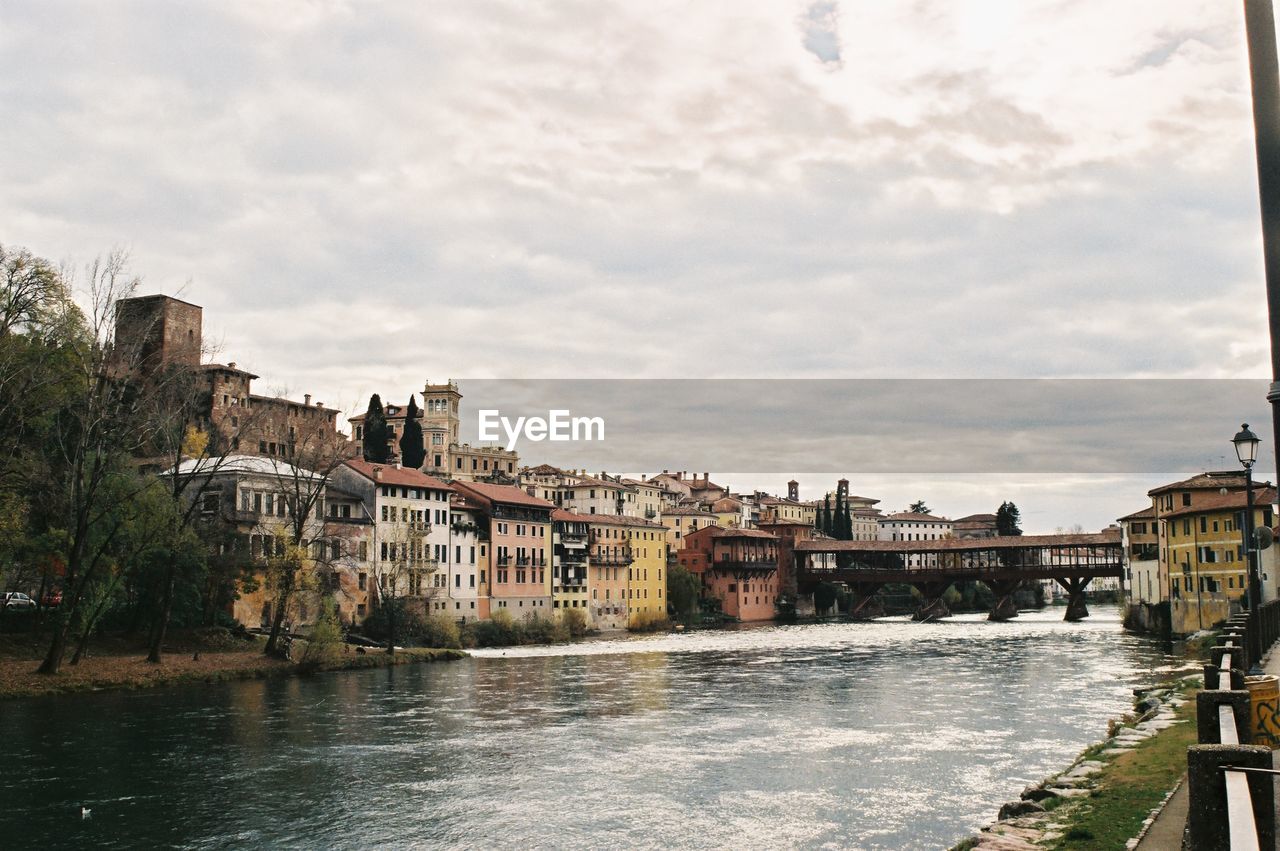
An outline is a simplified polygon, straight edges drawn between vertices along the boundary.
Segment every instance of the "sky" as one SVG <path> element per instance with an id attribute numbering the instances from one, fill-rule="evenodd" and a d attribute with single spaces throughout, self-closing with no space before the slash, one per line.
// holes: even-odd
<path id="1" fill-rule="evenodd" d="M 1125 3 L 980 0 L 705 2 L 306 2 L 110 3 L 8 0 L 0 15 L 0 242 L 74 265 L 123 246 L 145 291 L 174 294 L 204 306 L 207 343 L 262 377 L 258 390 L 305 394 L 353 412 L 374 392 L 400 400 L 430 380 L 482 378 L 1267 378 L 1268 349 L 1247 72 L 1241 4 L 1191 0 L 1129 0 Z M 1060 480 L 1017 488 L 1046 526 L 1097 525 L 1143 505 L 1142 482 L 1105 480 L 1067 499 Z M 1001 499 L 1014 485 L 976 481 L 930 503 L 947 514 Z M 893 507 L 917 497 L 925 480 L 882 484 Z M 1187 447 L 1188 470 L 1222 448 Z M 1222 411 L 1224 441 L 1242 417 Z M 703 468 L 694 457 L 669 466 Z"/>

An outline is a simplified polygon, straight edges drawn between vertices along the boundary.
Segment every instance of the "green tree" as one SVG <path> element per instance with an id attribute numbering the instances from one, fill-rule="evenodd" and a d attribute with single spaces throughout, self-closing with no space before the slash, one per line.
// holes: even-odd
<path id="1" fill-rule="evenodd" d="M 825 534 L 834 537 L 832 534 L 833 524 L 830 494 L 828 493 L 824 498 L 824 505 L 820 517 L 820 530 Z"/>
<path id="2" fill-rule="evenodd" d="M 931 510 L 923 500 L 917 500 L 910 505 L 908 509 L 909 512 L 923 514 L 930 514 Z"/>
<path id="3" fill-rule="evenodd" d="M 997 534 L 1001 536 L 1017 536 L 1023 534 L 1020 525 L 1020 512 L 1016 505 L 1009 500 L 1001 503 L 996 513 L 996 522 Z"/>
<path id="4" fill-rule="evenodd" d="M 387 463 L 389 456 L 389 429 L 385 416 L 383 405 L 378 394 L 372 394 L 363 424 L 363 456 L 365 460 L 375 463 Z"/>
<path id="5" fill-rule="evenodd" d="M 700 578 L 689 571 L 682 565 L 675 565 L 668 568 L 667 581 L 668 604 L 672 607 L 674 616 L 679 620 L 689 623 L 697 613 L 701 586 Z"/>
<path id="6" fill-rule="evenodd" d="M 415 396 L 411 394 L 408 406 L 406 410 L 406 419 L 399 445 L 402 465 L 408 468 L 415 469 L 421 468 L 425 459 L 425 445 Z"/>

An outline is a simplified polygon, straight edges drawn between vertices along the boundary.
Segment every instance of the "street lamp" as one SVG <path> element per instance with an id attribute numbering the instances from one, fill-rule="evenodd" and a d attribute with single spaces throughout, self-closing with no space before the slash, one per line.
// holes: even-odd
<path id="1" fill-rule="evenodd" d="M 1261 591 L 1253 529 L 1253 504 L 1252 467 L 1256 461 L 1260 439 L 1251 431 L 1246 422 L 1232 440 L 1239 461 L 1245 469 L 1246 489 L 1246 509 L 1242 531 L 1248 562 L 1249 584 L 1249 609 L 1256 612 L 1261 602 Z"/>

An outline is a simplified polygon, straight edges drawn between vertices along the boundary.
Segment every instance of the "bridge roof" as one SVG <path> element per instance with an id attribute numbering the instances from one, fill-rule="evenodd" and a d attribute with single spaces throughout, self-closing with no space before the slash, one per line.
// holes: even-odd
<path id="1" fill-rule="evenodd" d="M 1001 536 L 986 538 L 952 538 L 912 541 L 809 540 L 797 541 L 793 550 L 798 553 L 875 552 L 905 553 L 1010 550 L 1032 548 L 1052 548 L 1111 545 L 1116 547 L 1122 543 L 1120 529 L 1109 529 L 1100 533 L 1084 534 Z"/>

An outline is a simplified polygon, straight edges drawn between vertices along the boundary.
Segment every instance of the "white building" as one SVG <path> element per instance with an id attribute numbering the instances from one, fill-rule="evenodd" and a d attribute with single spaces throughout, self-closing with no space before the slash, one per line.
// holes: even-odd
<path id="1" fill-rule="evenodd" d="M 887 515 L 879 519 L 878 524 L 879 541 L 920 541 L 939 540 L 952 537 L 953 533 L 952 523 L 949 519 L 925 513 L 911 512 L 901 512 Z M 907 556 L 906 567 L 937 567 L 937 555 L 916 555 Z"/>
<path id="2" fill-rule="evenodd" d="M 348 460 L 338 467 L 330 477 L 334 484 L 359 498 L 361 510 L 374 524 L 371 540 L 373 569 L 376 575 L 376 591 L 393 596 L 417 599 L 424 603 L 445 596 L 450 541 L 449 500 L 452 490 L 447 483 L 418 471 L 394 465 L 376 464 L 362 460 Z"/>

